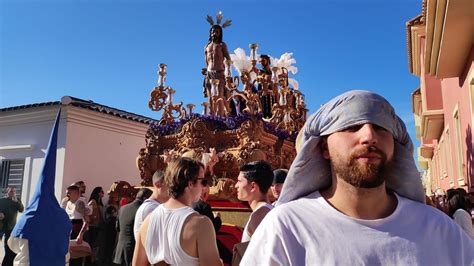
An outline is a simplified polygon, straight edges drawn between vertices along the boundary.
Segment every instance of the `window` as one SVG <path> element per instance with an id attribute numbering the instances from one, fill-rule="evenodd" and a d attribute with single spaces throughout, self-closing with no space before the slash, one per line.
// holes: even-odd
<path id="1" fill-rule="evenodd" d="M 463 168 L 464 163 L 463 158 L 462 144 L 461 125 L 460 117 L 459 113 L 458 106 L 456 106 L 454 111 L 453 114 L 455 130 L 455 143 L 456 165 L 456 172 L 458 179 L 464 181 Z M 454 179 L 450 182 L 454 183 Z"/>
<path id="2" fill-rule="evenodd" d="M 15 160 L 1 160 L 0 171 L 0 189 L 3 193 L 7 187 L 13 187 L 16 189 L 17 197 L 21 197 L 21 192 L 23 180 L 25 163 L 25 159 L 19 159 Z"/>
<path id="3" fill-rule="evenodd" d="M 452 155 L 451 141 L 449 127 L 447 127 L 445 131 L 446 146 L 447 166 L 447 170 L 448 176 L 452 179 L 450 180 L 454 180 L 454 175 Z"/>
<path id="4" fill-rule="evenodd" d="M 474 114 L 474 75 L 473 73 L 472 78 L 470 84 L 470 99 L 471 101 L 470 100 L 471 106 L 471 114 Z"/>

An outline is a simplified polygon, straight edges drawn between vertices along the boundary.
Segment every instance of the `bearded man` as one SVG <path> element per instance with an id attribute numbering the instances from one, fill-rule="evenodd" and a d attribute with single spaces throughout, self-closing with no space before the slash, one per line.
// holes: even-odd
<path id="1" fill-rule="evenodd" d="M 276 208 L 267 215 L 254 234 L 242 261 L 242 265 L 429 265 L 472 265 L 474 261 L 474 242 L 449 217 L 424 203 L 424 194 L 420 177 L 413 158 L 413 146 L 403 122 L 395 113 L 393 108 L 382 96 L 366 91 L 351 91 L 337 97 L 321 107 L 306 123 L 302 131 L 301 143 L 298 154 L 290 169 Z"/>

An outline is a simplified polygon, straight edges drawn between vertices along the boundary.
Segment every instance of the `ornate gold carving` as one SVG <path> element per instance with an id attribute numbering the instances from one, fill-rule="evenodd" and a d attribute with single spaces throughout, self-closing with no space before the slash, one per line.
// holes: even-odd
<path id="1" fill-rule="evenodd" d="M 289 167 L 296 154 L 292 140 L 284 140 L 289 136 L 293 137 L 303 126 L 306 120 L 307 112 L 303 94 L 299 91 L 297 82 L 289 77 L 289 72 L 295 74 L 298 69 L 292 65 L 297 62 L 292 58 L 292 53 L 285 53 L 278 59 L 265 55 L 257 56 L 258 43 L 250 44 L 250 57 L 247 58 L 243 49 L 238 50 L 240 55 L 231 60 L 227 46 L 222 40 L 222 30 L 219 25 L 222 21 L 222 13 L 216 17 L 216 22 L 208 15 L 207 20 L 212 26 L 209 35 L 209 41 L 205 49 L 206 68 L 201 70 L 204 77 L 204 93 L 207 100 L 202 104 L 203 116 L 193 114 L 194 104 L 188 104 L 183 107 L 183 103 L 173 104 L 174 88 L 165 85 L 167 73 L 165 64 L 159 64 L 157 86 L 151 91 L 149 105 L 152 111 L 162 111 L 161 119 L 150 126 L 146 134 L 145 147 L 140 150 L 137 162 L 143 185 L 151 185 L 151 177 L 156 170 L 163 170 L 167 164 L 167 160 L 175 156 L 185 155 L 198 158 L 207 153 L 210 148 L 215 148 L 215 163 L 212 173 L 216 178 L 215 195 L 223 199 L 235 199 L 233 184 L 239 172 L 239 165 L 254 160 L 267 160 L 274 168 Z M 239 75 L 232 76 L 232 66 L 238 70 Z M 225 21 L 221 27 L 229 25 L 231 21 Z M 261 69 L 256 68 L 259 62 Z"/>

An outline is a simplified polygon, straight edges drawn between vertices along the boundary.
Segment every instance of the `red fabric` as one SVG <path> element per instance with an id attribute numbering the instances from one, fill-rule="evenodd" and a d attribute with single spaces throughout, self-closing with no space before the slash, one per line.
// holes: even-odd
<path id="1" fill-rule="evenodd" d="M 236 226 L 226 225 L 222 225 L 220 230 L 216 236 L 217 239 L 225 248 L 231 254 L 233 253 L 233 249 L 234 245 L 240 243 L 241 241 L 242 236 L 243 232 L 241 228 Z M 227 265 L 231 265 L 229 264 L 224 264 Z"/>
<path id="2" fill-rule="evenodd" d="M 129 203 L 129 202 L 128 198 L 125 197 L 121 199 L 120 202 L 120 206 L 123 206 Z"/>
<path id="3" fill-rule="evenodd" d="M 237 208 L 248 209 L 249 207 L 248 205 L 242 202 L 233 202 L 227 201 L 213 200 L 209 200 L 208 203 L 212 206 L 210 207 L 225 208 Z"/>
<path id="4" fill-rule="evenodd" d="M 240 227 L 227 225 L 223 224 L 220 229 L 219 231 L 218 238 L 220 235 L 227 236 L 232 236 L 236 241 L 236 243 L 239 243 L 241 241 L 243 233 L 243 231 Z M 233 244 L 231 249 L 232 250 L 233 248 Z"/>
<path id="5" fill-rule="evenodd" d="M 216 236 L 219 241 L 224 245 L 226 249 L 232 253 L 233 249 L 233 246 L 238 243 L 240 243 L 234 236 L 225 234 L 221 235 L 220 234 Z"/>

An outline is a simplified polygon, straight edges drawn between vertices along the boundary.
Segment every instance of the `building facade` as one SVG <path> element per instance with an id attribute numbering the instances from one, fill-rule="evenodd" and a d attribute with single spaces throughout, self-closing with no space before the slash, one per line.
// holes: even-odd
<path id="1" fill-rule="evenodd" d="M 424 170 L 424 178 L 428 196 L 438 188 L 445 190 L 459 187 L 468 191 L 474 191 L 474 160 L 473 145 L 474 141 L 472 132 L 474 105 L 474 1 L 470 0 L 449 1 L 445 0 L 424 0 L 421 14 L 407 22 L 407 43 L 410 72 L 420 78 L 420 85 L 412 94 L 412 103 L 416 129 L 416 136 L 420 141 L 420 145 L 417 150 L 419 167 Z"/>
<path id="2" fill-rule="evenodd" d="M 86 197 L 88 198 L 94 187 L 101 186 L 104 190 L 108 190 L 114 181 L 126 181 L 133 185 L 138 185 L 141 181 L 139 172 L 136 166 L 136 160 L 140 148 L 144 146 L 145 134 L 152 119 L 81 99 L 65 96 L 59 101 L 26 105 L 0 109 L 0 189 L 9 186 L 17 187 L 17 193 L 26 205 L 34 192 L 41 170 L 55 117 L 60 107 L 62 111 L 59 125 L 55 188 L 55 195 L 59 200 L 64 196 L 65 188 L 71 184 L 81 180 L 85 182 L 87 186 Z"/>

